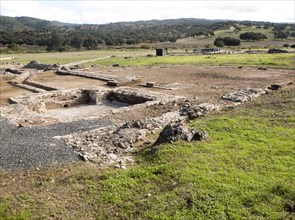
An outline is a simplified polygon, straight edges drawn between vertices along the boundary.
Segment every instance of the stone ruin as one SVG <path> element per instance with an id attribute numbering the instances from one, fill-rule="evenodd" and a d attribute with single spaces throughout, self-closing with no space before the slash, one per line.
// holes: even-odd
<path id="1" fill-rule="evenodd" d="M 112 124 L 107 126 L 83 132 L 74 133 L 63 136 L 56 136 L 55 138 L 63 140 L 68 146 L 72 147 L 79 156 L 84 160 L 99 164 L 103 166 L 108 166 L 112 164 L 119 168 L 126 168 L 127 164 L 134 162 L 130 153 L 134 151 L 135 147 L 145 143 L 152 144 L 149 138 L 149 134 L 161 133 L 154 145 L 180 140 L 191 141 L 197 140 L 204 141 L 209 137 L 206 131 L 196 131 L 187 127 L 184 122 L 190 120 L 203 116 L 212 111 L 219 111 L 223 107 L 212 103 L 192 104 L 184 97 L 175 96 L 127 87 L 122 87 L 113 89 L 102 87 L 94 87 L 77 89 L 60 90 L 24 95 L 9 99 L 12 105 L 2 108 L 1 115 L 7 118 L 12 122 L 21 126 L 43 126 L 63 122 L 68 122 L 83 119 L 111 119 Z M 263 94 L 265 94 L 266 90 L 253 89 L 244 89 L 225 95 L 221 98 L 227 98 L 233 102 L 242 102 L 249 101 Z M 139 119 L 131 121 L 115 120 L 118 115 L 125 119 L 124 114 L 131 112 L 140 114 L 141 110 L 145 110 L 150 107 L 161 108 L 166 110 L 156 116 L 138 117 L 142 119 Z"/>
<path id="2" fill-rule="evenodd" d="M 10 102 L 12 105 L 3 108 L 2 115 L 6 116 L 13 123 L 18 124 L 27 121 L 33 122 L 28 126 L 34 126 L 34 117 L 55 118 L 55 121 L 65 122 L 74 120 L 92 118 L 99 118 L 109 114 L 113 114 L 128 111 L 136 110 L 144 108 L 149 105 L 158 105 L 163 102 L 169 102 L 182 99 L 184 98 L 182 97 L 150 92 L 132 88 L 122 87 L 114 89 L 110 89 L 102 87 L 94 87 L 94 88 L 59 90 L 38 93 L 36 94 L 27 94 L 12 98 L 10 98 Z M 39 126 L 43 124 L 38 124 Z"/>
<path id="3" fill-rule="evenodd" d="M 251 100 L 260 96 L 266 93 L 267 89 L 248 88 L 247 88 L 245 89 L 240 89 L 232 93 L 229 93 L 222 96 L 222 100 L 223 99 L 235 102 L 244 102 L 251 101 Z"/>
<path id="4" fill-rule="evenodd" d="M 198 132 L 193 129 L 187 127 L 185 123 L 181 122 L 172 122 L 165 126 L 165 127 L 159 136 L 155 143 L 155 145 L 159 145 L 163 143 L 171 143 L 179 140 L 190 141 L 188 142 L 196 140 L 199 141 L 204 141 L 209 137 L 206 131 L 202 131 Z"/>
<path id="5" fill-rule="evenodd" d="M 34 61 L 31 61 L 23 67 L 25 68 L 29 68 L 41 70 L 55 70 L 61 67 L 60 66 L 59 64 L 44 64 L 37 62 L 39 61 L 32 60 Z"/>
<path id="6" fill-rule="evenodd" d="M 57 88 L 50 88 L 43 84 L 32 81 L 30 73 L 23 73 L 15 72 L 18 76 L 12 83 L 24 86 L 31 86 L 39 90 L 37 94 L 29 94 L 16 97 L 9 99 L 12 105 L 1 108 L 1 115 L 5 117 L 13 123 L 22 127 L 39 126 L 45 126 L 62 122 L 69 122 L 82 119 L 104 119 L 111 120 L 111 125 L 83 132 L 74 133 L 63 136 L 56 136 L 55 138 L 63 140 L 68 146 L 72 147 L 75 151 L 83 160 L 105 165 L 116 164 L 117 167 L 124 168 L 130 163 L 134 162 L 130 154 L 136 147 L 143 143 L 152 144 L 149 139 L 149 135 L 160 131 L 160 135 L 154 145 L 180 140 L 191 141 L 195 140 L 204 141 L 208 138 L 208 134 L 204 131 L 196 131 L 187 127 L 183 121 L 195 119 L 203 116 L 212 111 L 218 111 L 222 109 L 222 106 L 210 103 L 192 104 L 184 97 L 152 92 L 142 89 L 138 89 L 127 87 L 113 88 L 97 87 L 61 90 Z M 278 84 L 274 84 L 267 89 L 246 88 L 238 90 L 232 93 L 225 94 L 220 98 L 233 103 L 232 106 L 249 101 L 266 93 L 270 90 L 275 90 L 279 89 L 283 86 Z M 56 74 L 67 75 L 72 75 L 105 81 L 114 86 L 137 81 L 138 79 L 133 77 L 126 79 L 113 78 L 109 76 L 69 70 L 58 69 Z M 32 60 L 26 67 L 38 69 L 59 68 L 59 65 L 53 65 L 41 64 Z M 131 121 L 123 116 L 129 112 L 140 114 L 142 110 L 151 111 L 149 115 L 143 116 Z M 140 86 L 151 88 L 157 88 L 171 90 L 178 85 L 172 84 L 166 87 L 149 82 Z M 161 110 L 155 115 L 152 108 Z M 121 116 L 121 120 L 117 120 Z"/>

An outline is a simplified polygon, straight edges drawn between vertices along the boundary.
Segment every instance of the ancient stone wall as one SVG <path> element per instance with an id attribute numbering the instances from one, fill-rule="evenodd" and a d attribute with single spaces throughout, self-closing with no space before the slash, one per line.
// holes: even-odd
<path id="1" fill-rule="evenodd" d="M 48 86 L 46 85 L 38 82 L 38 83 L 31 81 L 26 80 L 26 81 L 23 82 L 24 84 L 34 87 L 48 91 L 51 91 L 56 90 L 58 89 L 50 86 Z"/>
<path id="2" fill-rule="evenodd" d="M 42 64 L 36 61 L 30 61 L 29 63 L 24 66 L 24 68 L 29 68 L 41 70 L 54 70 L 59 68 L 59 65 L 57 64 Z"/>
<path id="3" fill-rule="evenodd" d="M 115 91 L 111 91 L 107 96 L 107 100 L 114 101 L 122 102 L 133 105 L 135 104 L 139 104 L 144 103 L 148 101 L 152 101 L 156 100 L 156 97 L 149 95 L 141 94 L 134 91 L 117 90 Z"/>

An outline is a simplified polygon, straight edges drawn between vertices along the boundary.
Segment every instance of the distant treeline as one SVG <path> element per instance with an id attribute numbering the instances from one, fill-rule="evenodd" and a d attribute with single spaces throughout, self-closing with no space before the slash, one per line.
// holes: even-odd
<path id="1" fill-rule="evenodd" d="M 20 45 L 34 45 L 43 46 L 49 51 L 64 51 L 73 48 L 78 49 L 85 48 L 90 50 L 95 49 L 100 45 L 116 46 L 119 45 L 133 45 L 141 43 L 168 42 L 176 42 L 177 39 L 202 36 L 206 37 L 210 37 L 214 36 L 214 31 L 228 29 L 233 26 L 238 33 L 239 25 L 254 26 L 262 28 L 272 28 L 275 33 L 281 33 L 277 38 L 286 38 L 295 34 L 295 27 L 289 24 L 277 24 L 266 22 L 253 22 L 247 21 L 243 22 L 210 20 L 198 19 L 174 19 L 161 21 L 157 20 L 133 22 L 129 22 L 113 23 L 101 25 L 78 25 L 74 26 L 69 24 L 60 25 L 63 23 L 49 23 L 43 20 L 34 19 L 30 24 L 30 18 L 22 19 L 22 23 L 5 16 L 1 21 L 3 24 L 0 33 L 0 44 L 5 45 L 12 49 Z M 27 28 L 21 31 L 11 31 L 23 28 L 24 21 Z M 285 30 L 288 26 L 288 31 Z M 14 26 L 7 25 L 7 23 Z"/>

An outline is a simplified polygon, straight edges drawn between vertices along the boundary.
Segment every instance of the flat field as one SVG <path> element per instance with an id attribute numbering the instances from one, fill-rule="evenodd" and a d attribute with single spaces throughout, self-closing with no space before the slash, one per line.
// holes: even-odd
<path id="1" fill-rule="evenodd" d="M 63 64 L 84 60 L 88 60 L 98 58 L 112 56 L 112 55 L 121 56 L 119 55 L 127 56 L 130 54 L 135 54 L 140 55 L 144 53 L 146 54 L 148 52 L 145 50 L 119 50 L 111 49 L 109 50 L 105 50 L 85 51 L 71 52 L 67 52 L 35 53 L 22 53 L 1 55 L 0 64 L 2 63 L 11 62 L 13 61 L 17 63 L 26 64 L 33 60 L 35 60 L 41 63 L 50 64 L 54 64 L 56 63 Z M 3 59 L 6 57 L 14 58 L 16 59 Z"/>
<path id="2" fill-rule="evenodd" d="M 295 55 L 290 53 L 291 54 L 218 54 L 202 55 L 180 56 L 174 56 L 152 57 L 145 57 L 141 56 L 130 59 L 124 59 L 124 57 L 114 57 L 97 61 L 98 62 L 91 62 L 86 64 L 87 66 L 91 65 L 95 65 L 108 66 L 114 63 L 117 63 L 124 66 L 150 66 L 170 64 L 175 65 L 208 65 L 233 66 L 256 67 L 283 68 L 284 69 L 293 69 L 295 66 Z"/>
<path id="3" fill-rule="evenodd" d="M 9 57 L 14 59 L 0 60 L 0 63 L 4 64 L 13 61 L 17 63 L 26 64 L 33 60 L 35 60 L 41 63 L 52 64 L 56 63 L 65 64 L 84 60 L 88 60 L 100 58 L 104 58 L 93 62 L 83 63 L 84 66 L 98 65 L 103 67 L 110 66 L 115 63 L 125 66 L 149 66 L 170 64 L 183 65 L 202 65 L 239 66 L 262 67 L 276 68 L 291 69 L 295 68 L 295 57 L 294 53 L 282 54 L 220 54 L 198 55 L 185 55 L 185 51 L 182 55 L 174 56 L 152 57 L 146 56 L 149 54 L 155 54 L 155 50 L 129 49 L 124 49 L 120 50 L 112 50 L 90 51 L 73 52 L 51 53 L 36 53 L 16 54 L 2 55 L 1 58 Z M 177 50 L 176 51 L 181 53 L 181 51 Z"/>

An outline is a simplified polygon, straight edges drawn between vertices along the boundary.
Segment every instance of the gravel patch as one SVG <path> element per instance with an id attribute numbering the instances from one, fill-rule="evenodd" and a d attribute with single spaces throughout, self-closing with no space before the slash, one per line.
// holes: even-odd
<path id="1" fill-rule="evenodd" d="M 62 123 L 44 127 L 34 127 L 30 128 L 26 127 L 16 127 L 15 125 L 11 124 L 4 118 L 0 116 L 0 167 L 5 170 L 21 170 L 34 169 L 55 164 L 66 164 L 64 163 L 79 161 L 80 159 L 73 149 L 68 146 L 61 140 L 53 138 L 55 136 L 67 135 L 76 132 L 81 132 L 111 125 L 111 122 L 103 120 L 82 120 L 66 123 Z"/>

